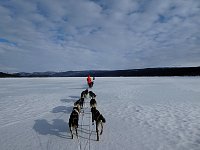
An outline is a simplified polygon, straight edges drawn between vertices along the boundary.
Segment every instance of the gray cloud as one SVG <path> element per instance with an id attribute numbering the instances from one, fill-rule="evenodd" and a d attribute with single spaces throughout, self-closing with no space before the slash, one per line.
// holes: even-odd
<path id="1" fill-rule="evenodd" d="M 200 1 L 196 0 L 187 1 L 177 0 L 176 1 L 170 0 L 163 1 L 157 0 L 125 0 L 121 1 L 111 0 L 61 0 L 57 1 L 51 0 L 33 0 L 33 1 L 19 0 L 3 1 L 0 2 L 0 17 L 2 21 L 0 23 L 0 71 L 48 71 L 84 70 L 91 69 L 117 69 L 140 68 L 151 67 L 174 66 L 199 66 L 200 62 Z"/>

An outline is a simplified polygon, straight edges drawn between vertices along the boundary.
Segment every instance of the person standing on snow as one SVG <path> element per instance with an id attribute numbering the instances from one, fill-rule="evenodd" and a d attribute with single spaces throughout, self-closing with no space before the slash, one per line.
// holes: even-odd
<path id="1" fill-rule="evenodd" d="M 87 80 L 88 86 L 91 88 L 93 85 L 93 81 L 90 75 L 88 75 Z"/>

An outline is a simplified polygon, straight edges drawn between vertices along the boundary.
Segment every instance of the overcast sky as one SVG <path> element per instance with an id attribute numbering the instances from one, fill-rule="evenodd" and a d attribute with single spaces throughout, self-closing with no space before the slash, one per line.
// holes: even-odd
<path id="1" fill-rule="evenodd" d="M 96 70 L 109 69 L 113 70 L 118 69 L 130 69 L 154 67 L 171 67 L 200 66 L 200 0 L 0 0 L 0 71 L 9 72 L 58 71 L 81 70 L 95 69 Z"/>

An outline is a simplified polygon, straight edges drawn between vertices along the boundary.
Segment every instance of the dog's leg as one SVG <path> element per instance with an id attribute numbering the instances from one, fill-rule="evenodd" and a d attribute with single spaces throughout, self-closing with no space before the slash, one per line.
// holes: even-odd
<path id="1" fill-rule="evenodd" d="M 102 135 L 103 131 L 103 122 L 101 122 L 101 130 L 100 135 Z"/>
<path id="2" fill-rule="evenodd" d="M 99 122 L 96 121 L 96 127 L 97 137 L 97 141 L 99 141 L 99 131 L 98 130 Z"/>
<path id="3" fill-rule="evenodd" d="M 76 131 L 76 135 L 78 139 L 78 136 L 77 127 L 75 129 Z"/>
<path id="4" fill-rule="evenodd" d="M 68 128 L 70 128 L 71 137 L 73 140 L 73 135 L 71 127 Z"/>

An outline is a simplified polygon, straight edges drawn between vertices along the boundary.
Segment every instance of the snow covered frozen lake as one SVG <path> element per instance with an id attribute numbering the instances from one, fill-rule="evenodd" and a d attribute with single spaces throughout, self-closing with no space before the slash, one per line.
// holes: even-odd
<path id="1" fill-rule="evenodd" d="M 81 92 L 87 88 L 86 78 L 10 78 L 0 79 L 0 150 L 89 150 L 87 149 L 96 150 L 200 150 L 200 77 L 147 77 L 141 78 L 139 77 L 122 78 L 96 78 L 94 86 L 91 90 L 97 95 L 97 108 L 103 114 L 106 119 L 103 133 L 100 137 L 100 141 L 96 141 L 95 127 L 92 125 L 89 104 L 89 99 L 86 99 L 86 104 L 84 108 L 84 114 L 80 115 L 79 122 L 79 139 L 75 138 L 71 140 L 68 125 L 68 121 L 74 102 L 79 99 Z"/>

